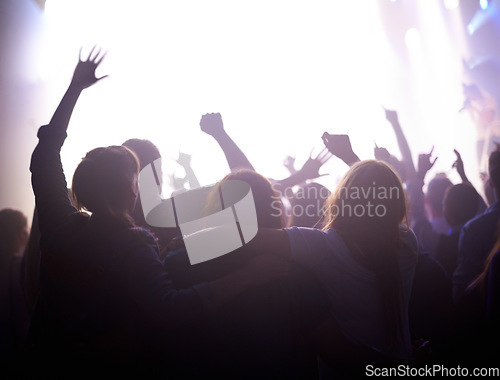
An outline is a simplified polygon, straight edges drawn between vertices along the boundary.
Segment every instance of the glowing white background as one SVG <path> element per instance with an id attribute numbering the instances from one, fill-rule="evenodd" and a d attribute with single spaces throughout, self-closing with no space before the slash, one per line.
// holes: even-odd
<path id="1" fill-rule="evenodd" d="M 436 145 L 435 153 L 440 156 L 435 170 L 447 172 L 455 183 L 458 179 L 450 169 L 454 158 L 452 148 L 458 148 L 463 154 L 471 180 L 475 180 L 474 131 L 467 116 L 456 113 L 462 102 L 461 83 L 463 79 L 460 52 L 453 51 L 434 1 L 418 1 L 421 23 L 417 31 L 408 37 L 411 66 L 407 69 L 387 41 L 382 29 L 376 1 L 159 1 L 48 0 L 45 13 L 46 30 L 42 38 L 36 76 L 49 84 L 50 94 L 47 100 L 47 121 L 59 101 L 71 76 L 80 46 L 87 50 L 97 43 L 109 52 L 97 73 L 111 75 L 83 94 L 73 116 L 66 145 L 63 150 L 63 162 L 68 178 L 85 152 L 97 146 L 119 144 L 131 137 L 152 139 L 165 157 L 176 157 L 179 151 L 193 154 L 192 165 L 202 185 L 215 182 L 228 172 L 223 154 L 215 142 L 199 130 L 199 119 L 204 112 L 221 112 L 226 129 L 247 155 L 258 171 L 273 178 L 283 178 L 288 174 L 281 164 L 286 155 L 296 155 L 298 167 L 304 162 L 313 147 L 322 148 L 321 133 L 349 133 L 354 149 L 361 158 L 372 158 L 374 141 L 399 156 L 395 138 L 389 124 L 385 120 L 381 105 L 397 109 L 414 156 Z M 345 167 L 333 158 L 321 171 L 337 174 L 320 180 L 331 188 L 336 177 L 345 171 Z M 173 161 L 169 161 L 167 171 L 183 171 Z M 410 72 L 412 80 L 405 80 Z"/>

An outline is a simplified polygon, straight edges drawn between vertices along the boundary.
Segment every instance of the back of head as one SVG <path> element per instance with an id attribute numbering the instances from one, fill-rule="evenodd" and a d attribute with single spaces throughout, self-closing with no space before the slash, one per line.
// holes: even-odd
<path id="1" fill-rule="evenodd" d="M 75 171 L 72 184 L 72 192 L 75 204 L 80 211 L 86 211 L 100 215 L 111 216 L 126 224 L 133 224 L 128 214 L 134 207 L 137 196 L 137 178 L 139 171 L 139 164 L 137 158 L 133 152 L 124 146 L 111 146 L 104 148 L 97 148 L 87 153 Z"/>
<path id="2" fill-rule="evenodd" d="M 139 161 L 140 165 L 140 170 L 157 159 L 161 158 L 161 154 L 155 144 L 153 144 L 150 140 L 142 139 L 135 139 L 130 139 L 124 142 L 122 145 L 128 148 L 135 153 Z"/>
<path id="3" fill-rule="evenodd" d="M 13 255 L 19 253 L 23 249 L 26 244 L 28 239 L 27 224 L 27 217 L 20 211 L 8 208 L 0 210 L 0 255 Z"/>
<path id="4" fill-rule="evenodd" d="M 437 175 L 429 182 L 427 190 L 426 198 L 431 209 L 437 214 L 441 214 L 443 210 L 443 203 L 445 194 L 448 188 L 453 185 L 451 181 L 446 177 L 442 175 Z"/>
<path id="5" fill-rule="evenodd" d="M 491 184 L 494 188 L 497 194 L 498 193 L 500 192 L 500 151 L 494 151 L 489 155 L 488 166 L 489 176 Z"/>
<path id="6" fill-rule="evenodd" d="M 231 180 L 239 180 L 247 183 L 251 188 L 254 200 L 257 216 L 258 226 L 262 228 L 282 228 L 284 225 L 284 214 L 280 198 L 270 182 L 267 178 L 251 170 L 239 170 L 231 173 L 225 177 L 222 181 Z M 218 186 L 216 191 L 212 191 L 211 195 L 207 201 L 206 211 L 211 208 L 211 203 L 217 202 L 218 198 Z"/>
<path id="7" fill-rule="evenodd" d="M 400 178 L 389 165 L 382 161 L 367 160 L 359 162 L 351 167 L 342 179 L 326 203 L 327 212 L 324 229 L 334 228 L 342 238 L 354 260 L 364 267 L 369 269 L 375 273 L 381 292 L 382 307 L 385 314 L 389 334 L 387 338 L 389 344 L 397 345 L 402 336 L 401 293 L 401 282 L 398 258 L 398 253 L 402 244 L 400 226 L 406 218 L 406 198 Z"/>
<path id="8" fill-rule="evenodd" d="M 471 184 L 462 183 L 460 184 L 454 185 L 448 188 L 445 195 L 444 204 L 444 212 L 447 223 L 452 227 L 462 226 L 476 215 L 479 203 L 479 195 Z"/>
<path id="9" fill-rule="evenodd" d="M 149 140 L 133 138 L 125 141 L 122 145 L 128 148 L 135 153 L 139 161 L 140 171 L 142 169 L 156 160 L 162 157 L 156 145 Z M 133 210 L 131 214 L 135 222 L 136 223 L 141 226 L 151 228 L 147 224 L 144 215 L 141 203 L 139 199 L 134 210 Z M 161 170 L 161 168 L 157 168 L 157 170 Z M 160 182 L 162 178 L 159 178 Z"/>
<path id="10" fill-rule="evenodd" d="M 331 194 L 329 190 L 324 186 L 314 182 L 300 186 L 293 196 L 289 198 L 290 204 L 290 218 L 289 225 L 303 227 L 316 227 L 324 216 L 324 204 Z"/>
<path id="11" fill-rule="evenodd" d="M 327 201 L 326 209 L 327 213 L 324 229 L 333 228 L 348 235 L 357 235 L 365 239 L 371 236 L 380 236 L 379 231 L 399 231 L 399 226 L 406 217 L 406 199 L 400 178 L 390 166 L 382 161 L 366 160 L 353 165 L 341 180 L 336 189 Z"/>

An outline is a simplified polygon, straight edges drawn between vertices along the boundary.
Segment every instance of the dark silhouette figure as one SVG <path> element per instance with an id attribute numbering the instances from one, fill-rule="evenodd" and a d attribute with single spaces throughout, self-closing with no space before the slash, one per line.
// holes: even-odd
<path id="1" fill-rule="evenodd" d="M 378 160 L 382 160 L 391 165 L 398 174 L 404 183 L 412 180 L 416 173 L 410 148 L 399 121 L 399 118 L 397 112 L 393 110 L 384 109 L 386 118 L 393 128 L 394 132 L 396 136 L 400 152 L 402 157 L 401 161 L 387 151 L 387 149 L 381 147 L 375 146 L 374 151 L 375 158 Z"/>
<path id="2" fill-rule="evenodd" d="M 7 208 L 0 210 L 0 353 L 1 373 L 8 376 L 13 374 L 20 363 L 20 356 L 27 335 L 29 324 L 29 314 L 26 303 L 22 280 L 23 276 L 22 255 L 28 240 L 27 219 L 23 213 L 17 210 Z"/>
<path id="3" fill-rule="evenodd" d="M 124 146 L 97 148 L 87 153 L 75 171 L 72 183 L 73 206 L 68 197 L 66 182 L 60 159 L 60 150 L 66 137 L 66 130 L 73 110 L 82 91 L 102 79 L 95 76 L 95 72 L 104 56 L 92 49 L 87 59 L 78 62 L 71 82 L 49 124 L 40 128 L 38 134 L 39 142 L 33 153 L 30 167 L 41 236 L 41 290 L 30 331 L 27 348 L 27 370 L 30 376 L 87 377 L 96 373 L 109 376 L 126 375 L 152 377 L 158 375 L 164 377 L 174 374 L 177 363 L 176 343 L 182 336 L 183 329 L 200 322 L 219 306 L 250 286 L 279 277 L 288 270 L 269 261 L 258 261 L 256 267 L 260 275 L 256 277 L 242 269 L 230 277 L 207 283 L 203 283 L 181 291 L 175 289 L 158 257 L 159 253 L 155 238 L 146 230 L 136 227 L 130 214 L 135 209 L 138 193 L 139 163 L 134 153 Z"/>
<path id="4" fill-rule="evenodd" d="M 354 376 L 359 374 L 359 360 L 383 360 L 384 356 L 347 340 L 330 314 L 330 304 L 320 284 L 301 265 L 293 264 L 291 275 L 259 287 L 254 287 L 220 308 L 217 318 L 208 322 L 201 331 L 192 334 L 193 343 L 189 344 L 189 356 L 193 358 L 190 368 L 186 368 L 186 376 L 234 376 L 240 378 L 268 377 L 273 378 L 314 378 L 318 377 L 316 354 L 331 365 L 336 375 Z M 177 287 L 184 288 L 201 281 L 209 281 L 237 270 L 253 256 L 273 253 L 273 245 L 255 250 L 251 241 L 248 246 L 207 262 L 190 266 L 185 247 L 179 246 L 165 257 L 165 265 Z M 255 199 L 259 229 L 277 229 L 283 227 L 283 219 L 280 214 L 275 212 L 280 198 L 266 178 L 252 171 L 240 170 L 226 176 L 223 180 L 238 180 L 247 182 L 250 186 Z M 219 209 L 219 191 L 217 187 L 208 198 L 206 210 Z M 327 373 L 322 365 L 322 375 Z"/>
<path id="5" fill-rule="evenodd" d="M 460 154 L 455 150 L 458 159 L 453 165 L 457 170 L 464 182 L 456 185 L 449 185 L 449 179 L 434 178 L 429 185 L 429 190 L 427 196 L 427 203 L 434 211 L 426 214 L 425 205 L 425 197 L 422 190 L 426 173 L 434 164 L 437 158 L 431 161 L 431 154 L 420 154 L 417 174 L 409 187 L 412 221 L 412 226 L 419 242 L 420 251 L 428 253 L 433 258 L 437 260 L 451 276 L 456 268 L 457 261 L 459 236 L 463 225 L 475 216 L 484 204 L 480 196 L 466 177 Z M 428 215 L 437 215 L 442 213 L 449 228 L 446 232 L 438 232 L 429 219 Z M 442 196 L 441 206 L 438 206 L 440 197 Z"/>
<path id="6" fill-rule="evenodd" d="M 465 224 L 461 232 L 459 242 L 459 250 L 457 262 L 457 267 L 453 275 L 454 295 L 455 300 L 459 300 L 465 289 L 484 269 L 486 258 L 495 244 L 497 224 L 500 217 L 500 205 L 498 202 L 500 187 L 500 151 L 495 151 L 489 156 L 488 166 L 490 181 L 491 185 L 495 192 L 496 201 L 481 215 L 471 220 Z"/>
<path id="7" fill-rule="evenodd" d="M 149 226 L 146 222 L 141 202 L 140 194 L 139 196 L 134 209 L 131 215 L 137 225 L 150 230 L 157 238 L 162 256 L 169 242 L 173 239 L 181 236 L 180 228 L 162 228 Z M 141 170 L 146 166 L 161 158 L 161 155 L 157 147 L 151 141 L 144 139 L 129 139 L 122 144 L 134 152 L 139 160 Z M 160 170 L 161 173 L 161 166 L 159 166 Z M 162 178 L 159 178 L 161 183 Z"/>

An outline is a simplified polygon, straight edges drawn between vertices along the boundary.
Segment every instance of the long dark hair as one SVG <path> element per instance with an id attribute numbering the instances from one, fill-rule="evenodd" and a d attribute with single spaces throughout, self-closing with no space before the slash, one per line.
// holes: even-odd
<path id="1" fill-rule="evenodd" d="M 133 181 L 137 179 L 139 172 L 139 163 L 135 154 L 129 149 L 123 146 L 112 146 L 104 148 L 97 148 L 89 151 L 79 164 L 74 174 L 72 184 L 72 194 L 74 203 L 79 211 L 110 217 L 127 226 L 134 226 L 133 220 L 130 216 L 128 207 L 134 194 L 132 194 Z"/>
<path id="2" fill-rule="evenodd" d="M 402 323 L 401 308 L 402 298 L 401 281 L 398 260 L 398 252 L 402 245 L 401 234 L 402 223 L 406 221 L 406 199 L 400 178 L 389 165 L 381 161 L 368 160 L 360 162 L 352 166 L 342 179 L 335 190 L 326 202 L 326 213 L 324 221 L 324 230 L 332 228 L 340 235 L 348 248 L 350 254 L 356 262 L 375 273 L 381 290 L 381 299 L 384 309 L 387 326 L 397 326 L 389 337 L 389 344 L 395 344 L 402 335 Z"/>

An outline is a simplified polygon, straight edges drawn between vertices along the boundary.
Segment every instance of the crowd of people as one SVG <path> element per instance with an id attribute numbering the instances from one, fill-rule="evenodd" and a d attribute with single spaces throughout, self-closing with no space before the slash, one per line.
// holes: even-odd
<path id="1" fill-rule="evenodd" d="M 40 127 L 30 166 L 36 205 L 30 232 L 27 218 L 17 210 L 0 210 L 0 265 L 2 373 L 13 378 L 70 378 L 103 375 L 154 378 L 347 378 L 363 376 L 367 365 L 387 368 L 402 364 L 416 367 L 431 364 L 483 366 L 498 364 L 499 352 L 494 346 L 499 337 L 500 287 L 500 150 L 491 151 L 485 181 L 485 200 L 468 179 L 459 151 L 454 165 L 463 182 L 454 185 L 443 173 L 426 179 L 436 160 L 432 152 L 419 155 L 416 166 L 396 112 L 386 109 L 386 118 L 395 131 L 402 159 L 382 147 L 375 147 L 373 159 L 361 160 L 353 150 L 347 135 L 323 134 L 324 150 L 296 170 L 292 157 L 284 162 L 291 175 L 279 181 L 257 173 L 244 153 L 224 129 L 220 113 L 202 115 L 200 129 L 217 141 L 225 155 L 231 171 L 210 191 L 200 206 L 205 214 L 232 207 L 224 203 L 222 192 L 227 181 L 242 181 L 250 186 L 259 231 L 239 248 L 228 253 L 193 265 L 179 224 L 169 227 L 149 225 L 139 179 L 143 169 L 150 164 L 161 165 L 161 153 L 152 141 L 132 138 L 120 145 L 94 148 L 79 163 L 68 189 L 60 157 L 71 115 L 82 91 L 100 81 L 94 74 L 105 55 L 93 49 L 85 60 L 80 57 L 69 86 L 48 125 Z M 314 182 L 322 165 L 335 156 L 347 165 L 341 181 L 329 188 Z M 187 155 L 178 159 L 186 169 L 186 180 L 193 189 L 200 186 Z M 226 225 L 209 225 L 195 233 L 200 237 Z M 161 189 L 161 169 L 155 166 L 154 176 Z M 243 242 L 241 220 L 235 222 Z"/>

